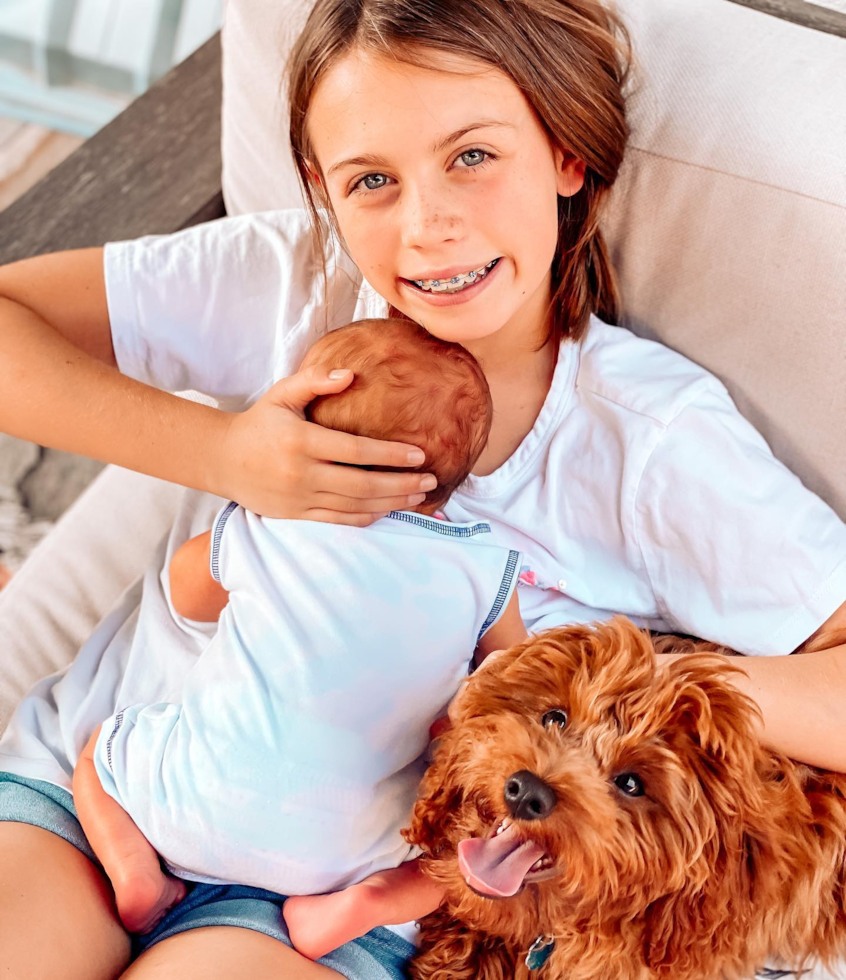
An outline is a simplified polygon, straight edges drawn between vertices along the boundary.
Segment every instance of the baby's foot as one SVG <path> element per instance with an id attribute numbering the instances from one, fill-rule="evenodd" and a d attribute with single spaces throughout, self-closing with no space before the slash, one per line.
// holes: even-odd
<path id="1" fill-rule="evenodd" d="M 288 898 L 283 906 L 283 914 L 292 943 L 298 952 L 312 960 L 316 960 L 342 945 L 366 933 L 372 927 L 356 909 L 355 895 L 349 890 L 314 896 L 296 896 Z"/>
<path id="2" fill-rule="evenodd" d="M 132 933 L 145 934 L 151 932 L 170 909 L 185 897 L 186 889 L 184 882 L 163 872 L 157 862 L 140 862 L 135 866 L 123 867 L 119 876 L 112 880 L 119 917 L 125 928 Z"/>

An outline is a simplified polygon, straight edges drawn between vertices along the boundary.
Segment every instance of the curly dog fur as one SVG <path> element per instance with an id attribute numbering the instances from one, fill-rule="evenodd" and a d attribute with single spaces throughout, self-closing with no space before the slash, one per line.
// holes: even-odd
<path id="1" fill-rule="evenodd" d="M 498 655 L 468 679 L 449 711 L 453 726 L 441 739 L 421 788 L 407 839 L 423 848 L 425 871 L 446 887 L 446 902 L 422 922 L 422 944 L 410 971 L 414 980 L 501 980 L 536 977 L 540 980 L 704 980 L 748 977 L 772 955 L 797 969 L 815 958 L 827 963 L 846 952 L 846 777 L 797 764 L 762 747 L 756 734 L 756 706 L 728 682 L 734 667 L 714 645 L 674 639 L 657 640 L 659 650 L 688 652 L 684 658 L 656 666 L 656 642 L 628 621 L 619 617 L 606 624 L 549 630 Z M 459 867 L 460 842 L 493 838 L 505 818 L 511 818 L 510 833 L 541 848 L 552 866 L 532 871 L 512 897 L 491 898 L 469 887 Z M 554 791 L 554 807 L 543 818 L 516 819 L 506 800 L 506 783 L 519 772 L 534 774 Z M 555 937 L 551 958 L 531 974 L 523 963 L 528 948 L 540 934 Z"/>

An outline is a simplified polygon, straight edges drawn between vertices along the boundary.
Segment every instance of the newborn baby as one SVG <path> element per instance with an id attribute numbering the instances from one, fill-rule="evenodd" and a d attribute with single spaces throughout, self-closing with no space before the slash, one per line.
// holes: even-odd
<path id="1" fill-rule="evenodd" d="M 387 869 L 403 868 L 374 879 L 380 887 L 287 902 L 285 912 L 295 945 L 308 955 L 319 955 L 377 925 L 408 921 L 436 908 L 440 895 L 416 871 L 413 852 L 400 833 L 415 800 L 431 724 L 443 713 L 472 660 L 526 639 L 515 590 L 521 555 L 494 543 L 487 523 L 452 524 L 431 517 L 469 474 L 485 445 L 491 424 L 491 398 L 483 373 L 471 354 L 407 321 L 372 320 L 353 323 L 319 339 L 303 361 L 353 369 L 355 381 L 341 393 L 315 399 L 307 412 L 313 422 L 359 435 L 419 445 L 427 454 L 423 470 L 434 473 L 440 483 L 415 510 L 393 512 L 365 528 L 298 520 L 267 519 L 229 503 L 218 513 L 211 530 L 184 544 L 170 563 L 171 599 L 176 610 L 198 618 L 196 600 L 220 613 L 218 631 L 185 679 L 180 703 L 124 705 L 93 734 L 74 774 L 74 796 L 83 826 L 115 889 L 118 911 L 129 931 L 148 931 L 186 892 L 180 879 L 249 885 L 293 896 L 312 896 L 354 885 Z M 173 876 L 161 872 L 158 854 Z"/>

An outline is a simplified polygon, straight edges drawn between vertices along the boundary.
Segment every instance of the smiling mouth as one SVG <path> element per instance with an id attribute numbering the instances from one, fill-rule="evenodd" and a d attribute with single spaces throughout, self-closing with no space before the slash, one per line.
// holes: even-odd
<path id="1" fill-rule="evenodd" d="M 507 898 L 516 894 L 526 885 L 555 876 L 554 861 L 540 845 L 528 839 L 520 826 L 506 817 L 485 837 L 468 838 L 459 842 L 457 850 L 459 868 L 465 881 L 472 890 L 485 897 L 496 898 Z"/>
<path id="2" fill-rule="evenodd" d="M 409 279 L 404 280 L 422 291 L 436 293 L 454 293 L 459 292 L 481 281 L 495 265 L 499 262 L 501 257 L 498 257 L 485 265 L 476 269 L 471 270 L 466 273 L 441 280 L 437 279 L 421 279 L 417 280 Z"/>

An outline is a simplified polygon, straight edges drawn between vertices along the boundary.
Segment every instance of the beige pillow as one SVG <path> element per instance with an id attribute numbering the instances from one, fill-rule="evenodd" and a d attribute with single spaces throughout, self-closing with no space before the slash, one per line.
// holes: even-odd
<path id="1" fill-rule="evenodd" d="M 632 136 L 626 162 L 615 186 L 605 228 L 623 290 L 626 324 L 638 333 L 660 340 L 713 371 L 726 383 L 741 410 L 766 437 L 777 456 L 846 518 L 846 192 L 846 39 L 814 31 L 720 0 L 627 0 L 619 6 L 631 27 L 643 82 L 630 101 Z"/>
<path id="2" fill-rule="evenodd" d="M 846 41 L 721 0 L 620 0 L 618 6 L 631 29 L 641 69 L 631 101 L 632 145 L 610 205 L 605 227 L 622 283 L 626 324 L 641 334 L 661 340 L 715 372 L 728 386 L 745 415 L 765 434 L 777 455 L 846 518 L 846 441 L 841 433 L 846 411 Z M 223 188 L 228 211 L 236 213 L 302 205 L 287 143 L 287 122 L 279 87 L 284 57 L 311 9 L 308 0 L 229 0 L 224 31 Z"/>

